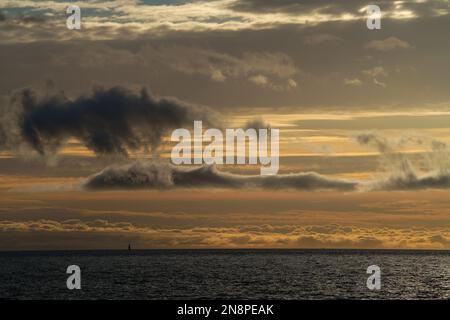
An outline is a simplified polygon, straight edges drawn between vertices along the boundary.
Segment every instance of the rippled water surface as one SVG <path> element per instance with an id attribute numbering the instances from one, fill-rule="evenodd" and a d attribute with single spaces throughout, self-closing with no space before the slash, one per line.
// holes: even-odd
<path id="1" fill-rule="evenodd" d="M 15 299 L 220 299 L 392 299 L 446 299 L 450 298 L 450 253 L 442 251 L 383 251 L 361 250 L 356 251 L 342 250 L 147 250 L 141 251 L 17 252 L 0 252 L 0 298 Z M 371 291 L 366 288 L 367 267 L 374 264 L 382 269 L 382 286 L 380 291 Z M 70 290 L 66 289 L 66 267 L 73 264 L 80 266 L 82 290 Z"/>

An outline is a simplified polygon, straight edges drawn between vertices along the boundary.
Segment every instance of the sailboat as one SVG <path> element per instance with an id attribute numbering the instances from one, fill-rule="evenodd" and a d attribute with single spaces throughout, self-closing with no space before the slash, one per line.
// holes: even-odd
<path id="1" fill-rule="evenodd" d="M 131 244 L 129 244 L 128 247 L 128 251 L 131 251 Z"/>

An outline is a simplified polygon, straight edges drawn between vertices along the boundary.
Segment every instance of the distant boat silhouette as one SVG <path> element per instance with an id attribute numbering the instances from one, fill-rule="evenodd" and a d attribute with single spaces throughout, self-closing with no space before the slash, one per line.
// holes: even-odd
<path id="1" fill-rule="evenodd" d="M 128 250 L 131 251 L 131 244 L 128 245 Z"/>

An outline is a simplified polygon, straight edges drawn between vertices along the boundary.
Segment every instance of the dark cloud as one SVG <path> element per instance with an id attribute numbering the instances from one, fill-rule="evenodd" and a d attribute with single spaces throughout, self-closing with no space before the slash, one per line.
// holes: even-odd
<path id="1" fill-rule="evenodd" d="M 406 169 L 404 170 L 392 175 L 385 179 L 380 180 L 370 185 L 372 190 L 412 190 L 435 189 L 450 189 L 450 173 L 442 172 L 437 172 L 424 175 L 420 176 L 413 171 Z M 409 166 L 404 167 L 409 169 Z"/>
<path id="2" fill-rule="evenodd" d="M 383 137 L 375 133 L 363 133 L 356 136 L 356 139 L 359 144 L 366 146 L 374 146 L 380 153 L 384 154 L 391 151 L 391 148 L 387 140 Z"/>
<path id="3" fill-rule="evenodd" d="M 4 12 L 0 11 L 0 22 L 5 21 L 12 25 L 10 26 L 15 26 L 17 27 L 21 25 L 32 24 L 42 24 L 47 22 L 48 20 L 49 19 L 40 14 L 26 14 L 22 13 L 18 14 L 10 14 L 12 13 L 5 14 Z"/>
<path id="4" fill-rule="evenodd" d="M 24 14 L 26 15 L 17 15 L 14 19 L 20 23 L 29 24 L 41 24 L 46 22 L 47 21 L 43 16 L 37 15 L 28 15 Z"/>
<path id="5" fill-rule="evenodd" d="M 92 94 L 79 96 L 75 99 L 70 99 L 62 94 L 50 95 L 40 98 L 31 89 L 26 89 L 18 93 L 13 97 L 12 108 L 7 112 L 0 113 L 1 126 L 0 137 L 4 147 L 15 148 L 17 144 L 30 146 L 34 150 L 43 155 L 56 152 L 68 139 L 75 138 L 82 142 L 86 147 L 99 155 L 119 154 L 127 155 L 128 151 L 142 148 L 155 150 L 161 142 L 161 138 L 168 130 L 192 125 L 194 120 L 203 120 L 207 124 L 216 123 L 215 113 L 204 107 L 191 105 L 175 99 L 167 98 L 156 99 L 144 88 L 138 94 L 121 87 L 114 87 L 109 89 L 98 88 L 93 90 Z"/>
<path id="6" fill-rule="evenodd" d="M 249 176 L 227 173 L 219 171 L 213 166 L 204 166 L 193 169 L 185 169 L 156 163 L 136 162 L 136 163 L 120 166 L 112 166 L 105 169 L 99 173 L 88 178 L 85 184 L 85 188 L 94 190 L 101 189 L 121 189 L 154 188 L 156 189 L 178 187 L 198 188 L 207 187 L 230 188 L 244 188 L 287 189 L 312 190 L 321 189 L 352 190 L 356 187 L 357 183 L 341 179 L 328 178 L 313 172 L 290 174 L 282 174 L 271 176 Z"/>
<path id="7" fill-rule="evenodd" d="M 244 129 L 256 129 L 254 130 L 263 129 L 269 129 L 271 128 L 270 124 L 265 122 L 261 117 L 258 117 L 247 121 L 244 127 Z"/>

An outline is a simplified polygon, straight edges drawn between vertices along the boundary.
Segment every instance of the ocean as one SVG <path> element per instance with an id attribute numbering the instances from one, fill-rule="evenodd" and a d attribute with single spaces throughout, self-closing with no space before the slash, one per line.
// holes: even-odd
<path id="1" fill-rule="evenodd" d="M 250 250 L 143 250 L 121 251 L 68 251 L 0 252 L 0 299 L 6 299 L 446 299 L 450 298 L 450 251 L 354 250 Z M 67 277 L 66 270 L 69 265 L 78 265 L 81 270 L 81 290 L 68 290 L 66 286 Z M 381 290 L 368 290 L 366 283 L 369 276 L 366 272 L 369 265 L 378 265 L 381 270 Z"/>

